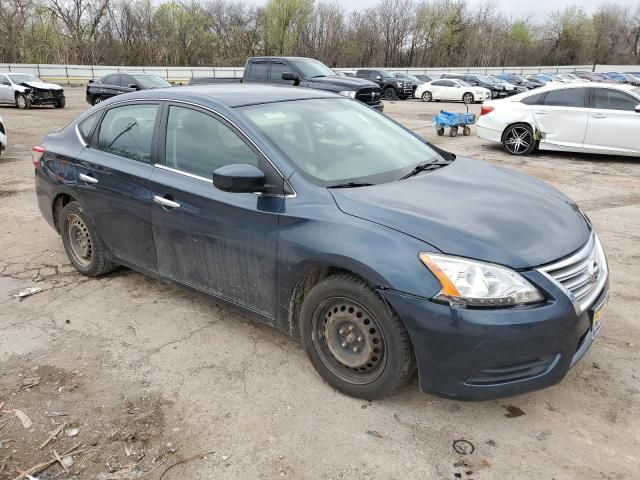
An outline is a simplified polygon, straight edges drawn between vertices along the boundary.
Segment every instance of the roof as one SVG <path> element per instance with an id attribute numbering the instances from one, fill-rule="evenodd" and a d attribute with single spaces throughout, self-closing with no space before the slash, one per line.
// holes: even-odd
<path id="1" fill-rule="evenodd" d="M 235 107 L 258 104 L 298 100 L 324 98 L 339 98 L 339 94 L 300 87 L 277 86 L 253 83 L 220 83 L 213 84 L 182 86 L 167 88 L 144 90 L 128 94 L 126 98 L 136 98 L 193 101 L 206 100 L 210 102 L 224 105 L 231 108 Z M 122 98 L 121 95 L 115 98 Z"/>

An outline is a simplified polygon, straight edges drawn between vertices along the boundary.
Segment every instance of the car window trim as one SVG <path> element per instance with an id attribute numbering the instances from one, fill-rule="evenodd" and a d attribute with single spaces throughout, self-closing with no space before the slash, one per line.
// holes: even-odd
<path id="1" fill-rule="evenodd" d="M 140 99 L 114 103 L 104 107 L 101 116 L 97 125 L 92 132 L 91 142 L 88 146 L 98 151 L 112 155 L 116 157 L 132 161 L 140 164 L 153 165 L 157 160 L 157 134 L 160 123 L 163 105 L 161 101 L 153 99 L 144 100 Z M 103 150 L 97 147 L 97 143 L 99 139 L 99 134 L 104 118 L 109 110 L 134 105 L 139 105 L 142 104 L 151 104 L 157 106 L 156 116 L 154 124 L 152 137 L 151 141 L 150 156 L 149 162 L 145 162 L 116 154 L 108 151 Z M 78 122 L 76 122 L 76 130 Z"/>
<path id="2" fill-rule="evenodd" d="M 200 110 L 207 114 L 211 114 L 237 134 L 242 141 L 260 158 L 267 162 L 276 173 L 283 180 L 284 193 L 272 194 L 274 193 L 254 192 L 256 196 L 293 198 L 297 197 L 297 193 L 290 183 L 280 170 L 249 136 L 240 129 L 237 124 L 224 115 L 210 108 L 191 102 L 169 99 L 163 99 L 164 105 L 161 117 L 161 123 L 157 125 L 156 154 L 156 159 L 153 165 L 163 169 L 190 177 L 195 179 L 202 180 L 212 183 L 213 179 L 209 179 L 193 173 L 166 166 L 166 155 L 164 142 L 166 142 L 166 130 L 168 123 L 168 116 L 170 105 L 182 106 L 186 105 L 197 111 Z"/>

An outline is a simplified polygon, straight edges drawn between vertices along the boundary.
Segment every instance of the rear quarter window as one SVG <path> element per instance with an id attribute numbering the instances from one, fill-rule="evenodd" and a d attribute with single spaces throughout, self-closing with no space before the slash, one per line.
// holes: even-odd
<path id="1" fill-rule="evenodd" d="M 93 131 L 97 121 L 99 119 L 101 112 L 97 112 L 82 120 L 78 125 L 78 131 L 81 137 L 86 144 L 90 144 L 91 135 Z"/>

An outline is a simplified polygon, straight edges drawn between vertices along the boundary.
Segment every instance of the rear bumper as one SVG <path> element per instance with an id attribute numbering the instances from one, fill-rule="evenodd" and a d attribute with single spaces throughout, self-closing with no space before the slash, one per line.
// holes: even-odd
<path id="1" fill-rule="evenodd" d="M 519 394 L 553 385 L 561 381 L 573 365 L 584 355 L 591 345 L 591 326 L 592 308 L 578 315 L 568 298 L 553 283 L 538 272 L 531 272 L 525 275 L 547 292 L 548 301 L 538 306 L 498 309 L 460 309 L 391 291 L 380 292 L 402 319 L 409 332 L 416 355 L 421 390 L 459 399 L 480 400 L 497 398 Z M 593 305 L 599 305 L 607 295 L 607 284 Z"/>
<path id="2" fill-rule="evenodd" d="M 476 123 L 476 134 L 479 138 L 490 141 L 500 143 L 502 142 L 502 131 L 489 128 L 480 124 L 481 123 Z"/>

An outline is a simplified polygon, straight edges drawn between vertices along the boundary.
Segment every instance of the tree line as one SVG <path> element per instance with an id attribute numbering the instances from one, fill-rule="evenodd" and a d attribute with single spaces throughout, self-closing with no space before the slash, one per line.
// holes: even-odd
<path id="1" fill-rule="evenodd" d="M 29 63 L 188 66 L 242 66 L 247 57 L 258 55 L 290 55 L 314 57 L 334 67 L 381 66 L 404 67 L 493 66 L 592 64 L 637 64 L 640 59 L 640 4 L 631 10 L 612 3 L 604 3 L 591 14 L 578 6 L 569 6 L 540 19 L 508 17 L 493 3 L 470 7 L 464 0 L 381 0 L 372 8 L 349 11 L 333 0 L 269 0 L 264 4 L 254 5 L 238 0 L 173 0 L 157 2 L 150 0 L 0 0 L 0 63 Z"/>

